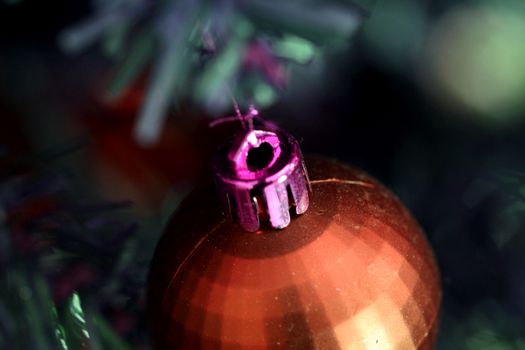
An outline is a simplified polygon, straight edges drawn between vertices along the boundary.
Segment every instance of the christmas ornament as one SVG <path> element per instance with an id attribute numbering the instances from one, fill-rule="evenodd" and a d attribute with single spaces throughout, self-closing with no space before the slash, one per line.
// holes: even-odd
<path id="1" fill-rule="evenodd" d="M 438 271 L 430 248 L 418 224 L 392 193 L 364 173 L 332 160 L 313 158 L 307 160 L 310 181 L 305 175 L 297 141 L 281 130 L 269 128 L 264 130 L 248 129 L 220 150 L 214 164 L 219 197 L 210 188 L 194 193 L 181 205 L 158 245 L 150 272 L 148 301 L 154 341 L 158 349 L 236 348 L 253 349 L 277 348 L 292 349 L 431 349 L 435 338 L 441 297 Z M 220 198 L 225 202 L 225 212 L 221 211 Z"/>

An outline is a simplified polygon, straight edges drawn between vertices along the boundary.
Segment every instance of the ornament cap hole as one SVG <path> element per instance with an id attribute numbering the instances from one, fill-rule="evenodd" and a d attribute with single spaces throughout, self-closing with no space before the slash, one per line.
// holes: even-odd
<path id="1" fill-rule="evenodd" d="M 251 148 L 248 152 L 247 158 L 246 160 L 247 166 L 250 171 L 260 171 L 265 169 L 271 162 L 274 156 L 274 151 L 272 146 L 267 142 L 263 142 L 259 147 Z"/>

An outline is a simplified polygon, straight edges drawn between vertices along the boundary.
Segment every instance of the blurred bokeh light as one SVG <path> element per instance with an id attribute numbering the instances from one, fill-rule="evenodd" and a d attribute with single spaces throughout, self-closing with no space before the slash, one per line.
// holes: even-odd
<path id="1" fill-rule="evenodd" d="M 480 118 L 497 123 L 507 123 L 521 117 L 521 112 L 525 104 L 525 14 L 524 7 L 502 2 L 493 2 L 484 4 L 466 5 L 459 5 L 452 8 L 438 20 L 431 32 L 427 45 L 424 79 L 429 79 L 435 84 L 434 88 L 447 95 L 449 104 L 460 104 L 479 113 Z"/>

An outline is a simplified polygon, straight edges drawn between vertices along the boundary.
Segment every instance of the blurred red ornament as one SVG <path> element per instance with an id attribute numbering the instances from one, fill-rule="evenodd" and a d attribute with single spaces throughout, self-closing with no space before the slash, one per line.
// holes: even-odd
<path id="1" fill-rule="evenodd" d="M 226 219 L 212 189 L 193 194 L 185 201 L 167 229 L 157 248 L 150 272 L 148 302 L 154 340 L 157 349 L 264 349 L 268 348 L 301 349 L 431 349 L 436 335 L 441 296 L 439 275 L 433 255 L 418 224 L 393 194 L 364 173 L 330 160 L 311 159 L 307 162 L 312 188 L 308 212 L 294 218 L 286 229 L 281 231 L 266 229 L 260 234 L 248 233 Z"/>
<path id="2" fill-rule="evenodd" d="M 95 98 L 80 105 L 78 112 L 82 117 L 82 124 L 90 136 L 90 152 L 94 175 L 98 181 L 98 186 L 109 199 L 119 200 L 123 198 L 132 200 L 140 212 L 157 212 L 164 202 L 167 193 L 174 188 L 186 189 L 199 180 L 204 173 L 213 152 L 218 144 L 224 139 L 224 135 L 208 127 L 209 120 L 200 111 L 181 105 L 176 113 L 170 111 L 157 142 L 147 147 L 141 146 L 134 137 L 134 129 L 145 89 L 145 85 L 141 82 L 130 87 L 118 100 Z"/>

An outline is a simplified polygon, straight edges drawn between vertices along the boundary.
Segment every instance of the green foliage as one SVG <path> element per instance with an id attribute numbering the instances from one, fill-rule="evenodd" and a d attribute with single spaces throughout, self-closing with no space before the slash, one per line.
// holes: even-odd
<path id="1" fill-rule="evenodd" d="M 365 11 L 353 1 L 303 1 L 251 0 L 247 1 L 229 0 L 214 1 L 196 0 L 179 1 L 171 0 L 152 2 L 132 0 L 113 0 L 105 2 L 94 2 L 94 15 L 82 23 L 63 32 L 59 39 L 60 46 L 68 53 L 79 53 L 101 40 L 103 52 L 118 62 L 119 68 L 109 89 L 111 97 L 117 98 L 152 65 L 150 80 L 136 127 L 136 138 L 141 143 L 147 145 L 155 142 L 161 130 L 164 118 L 170 105 L 181 100 L 193 100 L 217 115 L 231 109 L 229 91 L 238 98 L 241 106 L 257 103 L 262 108 L 275 102 L 284 82 L 283 69 L 290 64 L 307 64 L 325 48 L 344 42 L 350 38 L 364 17 Z M 260 50 L 253 50 L 254 45 L 260 45 Z M 258 79 L 255 84 L 244 81 Z M 248 90 L 242 89 L 254 86 Z"/>
<path id="2" fill-rule="evenodd" d="M 441 332 L 447 333 L 447 337 L 440 337 L 440 341 L 438 345 L 438 349 L 490 350 L 506 350 L 521 349 L 525 347 L 525 336 L 521 332 L 525 325 L 521 319 L 494 301 L 487 301 L 479 304 L 467 315 L 460 317 L 455 317 L 449 316 L 445 317 L 441 323 Z"/>

